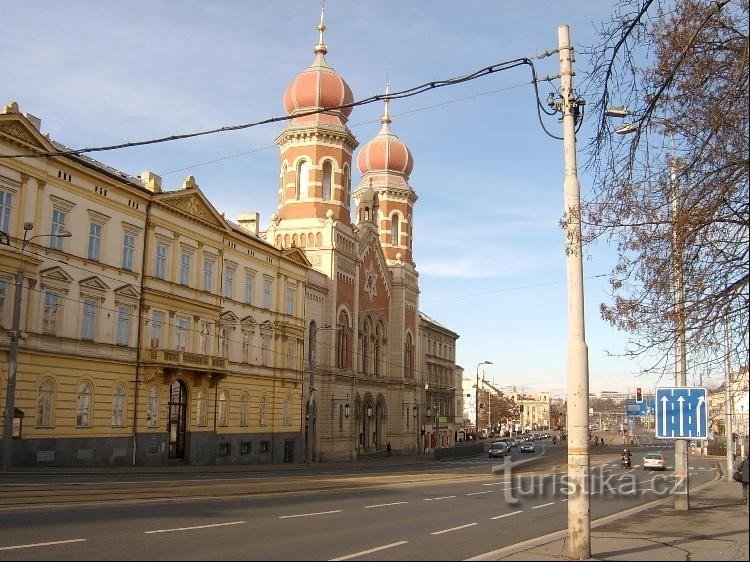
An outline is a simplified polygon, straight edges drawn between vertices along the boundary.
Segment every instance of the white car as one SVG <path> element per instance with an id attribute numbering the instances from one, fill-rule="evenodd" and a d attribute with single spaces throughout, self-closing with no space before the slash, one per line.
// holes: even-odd
<path id="1" fill-rule="evenodd" d="M 521 444 L 520 448 L 520 452 L 525 453 L 531 453 L 535 452 L 535 447 L 533 441 L 529 441 Z"/>
<path id="2" fill-rule="evenodd" d="M 663 455 L 659 453 L 649 453 L 644 456 L 643 461 L 643 466 L 644 470 L 653 469 L 662 471 L 666 469 L 666 461 Z"/>

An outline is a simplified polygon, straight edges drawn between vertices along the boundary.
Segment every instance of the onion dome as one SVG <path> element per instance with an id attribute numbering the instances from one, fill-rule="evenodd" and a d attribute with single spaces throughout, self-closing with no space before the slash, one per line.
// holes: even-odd
<path id="1" fill-rule="evenodd" d="M 312 64 L 295 78 L 291 82 L 286 88 L 283 100 L 284 108 L 288 115 L 292 115 L 324 108 L 331 108 L 353 103 L 353 95 L 349 86 L 344 80 L 326 61 L 324 56 L 328 50 L 324 42 L 323 35 L 326 27 L 323 23 L 323 11 L 321 11 L 321 20 L 318 26 L 319 34 L 319 41 L 314 50 L 316 57 Z M 347 107 L 336 111 L 340 113 L 345 121 L 349 116 L 353 108 Z"/>
<path id="2" fill-rule="evenodd" d="M 390 129 L 391 120 L 388 110 L 388 88 L 386 88 L 385 107 L 384 115 L 380 119 L 382 126 L 379 134 L 363 146 L 359 153 L 357 162 L 361 175 L 372 172 L 388 172 L 401 174 L 407 178 L 413 169 L 413 157 L 407 146 Z"/>

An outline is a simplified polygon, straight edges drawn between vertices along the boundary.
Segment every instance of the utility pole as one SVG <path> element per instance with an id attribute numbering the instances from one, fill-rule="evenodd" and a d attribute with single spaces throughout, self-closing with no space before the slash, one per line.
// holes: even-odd
<path id="1" fill-rule="evenodd" d="M 561 98 L 560 109 L 562 113 L 565 175 L 564 184 L 564 202 L 567 227 L 566 256 L 568 299 L 568 329 L 569 333 L 567 358 L 568 442 L 568 483 L 571 490 L 568 503 L 568 534 L 565 544 L 566 554 L 569 558 L 583 560 L 591 557 L 590 529 L 590 501 L 588 484 L 590 464 L 588 444 L 589 377 L 588 350 L 585 338 L 582 243 L 580 195 L 580 185 L 578 180 L 575 130 L 583 100 L 577 98 L 573 85 L 573 48 L 570 42 L 569 25 L 560 25 L 558 31 L 561 84 Z"/>
<path id="2" fill-rule="evenodd" d="M 675 311 L 677 319 L 675 349 L 675 386 L 680 387 L 687 386 L 686 361 L 685 315 L 683 277 L 683 250 L 684 236 L 681 224 L 680 209 L 679 184 L 677 173 L 677 161 L 673 154 L 669 161 L 671 190 L 673 262 Z M 674 490 L 675 504 L 675 511 L 684 511 L 689 510 L 688 440 L 678 438 L 675 442 L 675 471 L 676 481 Z"/>
<path id="3" fill-rule="evenodd" d="M 731 424 L 732 420 L 730 411 L 731 405 L 731 366 L 729 352 L 729 334 L 728 317 L 725 311 L 724 325 L 725 360 L 725 402 L 724 406 L 725 412 L 726 444 L 726 468 L 724 478 L 725 481 L 733 481 L 732 477 L 734 469 L 732 430 Z"/>

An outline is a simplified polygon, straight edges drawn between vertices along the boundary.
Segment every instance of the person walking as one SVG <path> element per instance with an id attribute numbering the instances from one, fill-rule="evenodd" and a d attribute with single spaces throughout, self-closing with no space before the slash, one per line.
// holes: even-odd
<path id="1" fill-rule="evenodd" d="M 739 481 L 742 485 L 743 497 L 743 502 L 746 506 L 748 503 L 748 489 L 750 481 L 750 451 L 748 454 L 737 467 L 735 479 L 739 476 Z"/>
<path id="2" fill-rule="evenodd" d="M 389 456 L 391 455 L 392 447 L 390 441 L 388 441 L 386 447 L 387 452 L 387 456 Z"/>

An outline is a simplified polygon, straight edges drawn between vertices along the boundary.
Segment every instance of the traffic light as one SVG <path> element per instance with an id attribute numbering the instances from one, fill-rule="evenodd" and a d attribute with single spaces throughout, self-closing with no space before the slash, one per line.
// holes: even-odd
<path id="1" fill-rule="evenodd" d="M 643 403 L 642 390 L 639 386 L 637 389 L 636 387 L 636 399 L 635 397 L 636 403 Z"/>

